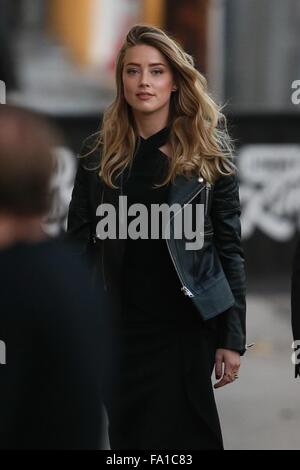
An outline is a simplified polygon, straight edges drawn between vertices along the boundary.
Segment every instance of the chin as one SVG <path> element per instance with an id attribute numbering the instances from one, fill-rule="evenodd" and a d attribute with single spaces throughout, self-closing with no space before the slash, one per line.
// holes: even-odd
<path id="1" fill-rule="evenodd" d="M 141 106 L 140 104 L 138 105 L 132 106 L 132 110 L 134 111 L 141 112 L 149 113 L 150 112 L 154 112 L 158 109 L 155 107 L 143 104 Z"/>
<path id="2" fill-rule="evenodd" d="M 147 115 L 148 114 L 152 114 L 158 111 L 156 109 L 152 109 L 148 108 L 150 109 L 139 109 L 138 111 L 139 113 Z"/>

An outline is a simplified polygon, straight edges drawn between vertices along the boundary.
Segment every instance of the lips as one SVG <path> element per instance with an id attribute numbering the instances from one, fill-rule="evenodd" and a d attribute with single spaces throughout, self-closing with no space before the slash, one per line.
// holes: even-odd
<path id="1" fill-rule="evenodd" d="M 154 96 L 154 95 L 147 93 L 138 93 L 137 96 L 139 99 L 149 99 Z"/>
<path id="2" fill-rule="evenodd" d="M 139 92 L 141 93 L 137 93 L 137 96 L 143 95 L 144 97 L 144 95 L 147 96 L 153 96 L 153 95 L 147 92 Z"/>

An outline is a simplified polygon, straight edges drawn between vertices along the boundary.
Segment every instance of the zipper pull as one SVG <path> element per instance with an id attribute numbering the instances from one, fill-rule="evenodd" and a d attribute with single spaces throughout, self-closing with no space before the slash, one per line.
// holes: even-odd
<path id="1" fill-rule="evenodd" d="M 185 286 L 184 285 L 181 289 L 182 292 L 183 290 L 184 294 L 185 295 L 189 297 L 194 297 L 194 296 L 190 290 Z"/>
<path id="2" fill-rule="evenodd" d="M 212 186 L 211 183 L 207 182 L 206 181 L 205 188 L 206 197 L 205 200 L 205 216 L 209 215 L 208 214 L 209 200 L 209 193 L 210 191 Z"/>

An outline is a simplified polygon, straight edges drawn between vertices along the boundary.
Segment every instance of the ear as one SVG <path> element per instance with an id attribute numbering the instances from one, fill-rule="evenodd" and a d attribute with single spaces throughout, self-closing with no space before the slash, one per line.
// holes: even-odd
<path id="1" fill-rule="evenodd" d="M 178 88 L 175 84 L 172 88 L 173 93 L 174 92 L 178 90 Z"/>

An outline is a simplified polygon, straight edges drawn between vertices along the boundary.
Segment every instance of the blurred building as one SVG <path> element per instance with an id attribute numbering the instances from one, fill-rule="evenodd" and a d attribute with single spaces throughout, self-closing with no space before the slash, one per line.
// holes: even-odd
<path id="1" fill-rule="evenodd" d="M 114 97 L 114 69 L 116 54 L 129 28 L 137 22 L 152 24 L 161 27 L 176 38 L 194 58 L 196 67 L 207 77 L 209 90 L 218 103 L 226 105 L 225 112 L 229 119 L 230 131 L 236 143 L 241 182 L 241 198 L 243 206 L 243 236 L 248 259 L 247 265 L 250 272 L 263 274 L 269 272 L 289 272 L 294 245 L 300 226 L 300 211 L 298 207 L 298 182 L 300 185 L 300 121 L 300 105 L 292 101 L 293 83 L 300 79 L 300 60 L 298 44 L 298 33 L 300 25 L 300 0 L 42 0 L 0 0 L 0 34 L 2 47 L 0 53 L 0 79 L 8 83 L 8 101 L 24 105 L 50 115 L 66 134 L 65 160 L 78 150 L 83 138 L 98 129 L 103 112 Z M 62 170 L 67 165 L 60 165 L 58 181 L 68 180 L 68 191 L 64 193 L 64 205 L 57 204 L 50 217 L 51 232 L 55 232 L 56 214 L 62 221 L 72 183 L 72 174 L 65 177 Z"/>
<path id="2" fill-rule="evenodd" d="M 300 24 L 300 2 L 296 0 L 226 0 L 226 21 L 225 25 L 226 37 L 226 78 L 225 93 L 237 110 L 249 112 L 266 111 L 298 111 L 291 101 L 291 83 L 300 76 L 299 28 Z"/>
<path id="3" fill-rule="evenodd" d="M 194 58 L 197 68 L 208 77 L 211 92 L 221 102 L 225 101 L 234 112 L 273 112 L 280 111 L 299 112 L 291 101 L 291 84 L 298 76 L 300 65 L 298 46 L 298 33 L 300 24 L 300 5 L 298 0 L 178 0 L 75 0 L 0 0 L 0 28 L 1 44 L 10 52 L 1 54 L 2 60 L 16 64 L 16 70 L 11 66 L 6 66 L 5 70 L 11 77 L 6 80 L 14 85 L 18 79 L 23 90 L 22 64 L 39 56 L 50 57 L 49 68 L 45 62 L 41 68 L 35 66 L 37 75 L 46 69 L 52 82 L 51 69 L 57 65 L 60 70 L 68 63 L 70 70 L 76 70 L 84 85 L 87 76 L 92 77 L 91 69 L 98 72 L 99 86 L 111 88 L 115 57 L 127 31 L 135 22 L 143 22 L 163 27 L 177 39 Z"/>

